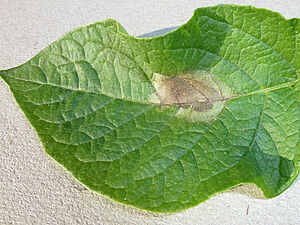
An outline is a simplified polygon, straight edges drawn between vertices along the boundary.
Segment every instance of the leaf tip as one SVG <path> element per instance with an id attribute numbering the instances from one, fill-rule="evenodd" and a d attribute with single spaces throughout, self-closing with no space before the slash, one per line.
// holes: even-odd
<path id="1" fill-rule="evenodd" d="M 7 76 L 8 72 L 7 70 L 0 70 L 0 78 L 1 78 L 7 83 L 8 83 L 8 79 L 7 81 L 8 75 Z"/>
<path id="2" fill-rule="evenodd" d="M 0 77 L 3 78 L 6 76 L 6 71 L 2 70 L 2 72 L 0 69 Z"/>

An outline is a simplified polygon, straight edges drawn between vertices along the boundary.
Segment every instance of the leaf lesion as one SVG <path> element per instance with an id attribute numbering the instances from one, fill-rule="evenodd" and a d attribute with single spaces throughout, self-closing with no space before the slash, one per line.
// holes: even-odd
<path id="1" fill-rule="evenodd" d="M 223 94 L 224 87 L 221 88 L 219 84 L 212 79 L 211 75 L 207 72 L 201 72 L 191 72 L 180 74 L 176 76 L 166 76 L 159 74 L 155 74 L 153 83 L 156 90 L 156 96 L 158 101 L 160 105 L 165 106 L 178 106 L 183 109 L 189 109 L 193 112 L 205 112 L 213 109 L 214 105 L 217 103 L 225 103 L 230 97 L 228 90 Z"/>

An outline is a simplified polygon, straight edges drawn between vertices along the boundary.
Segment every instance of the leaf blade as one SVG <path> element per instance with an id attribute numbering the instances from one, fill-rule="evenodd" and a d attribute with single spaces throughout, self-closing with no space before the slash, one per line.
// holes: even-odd
<path id="1" fill-rule="evenodd" d="M 299 19 L 286 20 L 278 14 L 267 10 L 227 5 L 197 9 L 190 21 L 173 32 L 159 37 L 147 39 L 137 39 L 129 35 L 116 21 L 108 20 L 74 30 L 44 50 L 24 65 L 5 71 L 0 71 L 0 75 L 9 85 L 18 103 L 37 132 L 48 154 L 70 171 L 74 177 L 92 189 L 121 202 L 152 211 L 163 212 L 179 211 L 202 202 L 214 194 L 242 183 L 254 183 L 261 188 L 267 197 L 276 196 L 289 186 L 299 173 L 299 93 L 298 89 L 299 61 Z M 170 105 L 163 105 L 160 98 L 167 95 L 156 96 L 159 86 L 155 85 L 155 73 L 160 74 L 175 86 L 180 86 L 176 92 L 170 92 L 175 88 L 165 89 L 177 98 L 178 103 L 172 100 Z M 210 90 L 218 90 L 225 103 L 218 108 L 212 99 Z M 184 105 L 193 94 L 203 102 L 198 111 L 194 110 L 197 99 Z M 269 26 L 274 26 L 270 33 L 263 31 Z M 201 96 L 194 91 L 206 92 Z M 276 29 L 282 31 L 276 36 Z M 183 83 L 191 80 L 189 86 Z M 188 86 L 189 92 L 183 92 Z M 213 107 L 207 107 L 212 101 Z"/>

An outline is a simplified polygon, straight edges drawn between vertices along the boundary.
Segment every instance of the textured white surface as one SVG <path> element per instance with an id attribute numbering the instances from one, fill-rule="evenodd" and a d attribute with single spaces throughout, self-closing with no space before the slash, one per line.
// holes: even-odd
<path id="1" fill-rule="evenodd" d="M 219 194 L 201 205 L 177 214 L 152 214 L 119 204 L 98 194 L 92 193 L 79 183 L 68 173 L 45 153 L 33 129 L 26 120 L 5 83 L 0 79 L 0 224 L 300 224 L 300 182 L 298 182 L 280 196 L 269 200 L 254 199 L 248 196 L 233 192 Z M 24 63 L 48 45 L 73 28 L 108 18 L 113 18 L 119 21 L 130 34 L 137 36 L 164 28 L 177 26 L 186 22 L 193 15 L 193 10 L 199 7 L 223 3 L 246 4 L 267 8 L 282 13 L 286 18 L 300 17 L 300 0 L 286 1 L 265 0 L 261 1 L 185 1 L 181 0 L 157 1 L 86 1 L 68 0 L 64 1 L 56 0 L 49 1 L 45 0 L 0 0 L 0 69 L 10 68 Z"/>

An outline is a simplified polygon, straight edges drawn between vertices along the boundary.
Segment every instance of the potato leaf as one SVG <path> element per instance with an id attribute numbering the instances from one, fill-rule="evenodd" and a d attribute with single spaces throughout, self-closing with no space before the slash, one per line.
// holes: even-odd
<path id="1" fill-rule="evenodd" d="M 36 131 L 47 153 L 68 170 L 73 176 L 92 190 L 99 192 L 119 202 L 155 212 L 176 212 L 196 205 L 217 193 L 244 183 L 252 183 L 258 186 L 268 198 L 276 196 L 289 187 L 299 174 L 300 162 L 299 137 L 300 119 L 300 19 L 287 20 L 277 13 L 248 6 L 219 5 L 214 7 L 198 8 L 188 22 L 171 33 L 152 38 L 136 38 L 127 34 L 124 28 L 115 20 L 106 20 L 73 30 L 49 46 L 25 64 L 8 70 L 0 71 L 0 75 L 9 86 L 17 102 Z"/>

